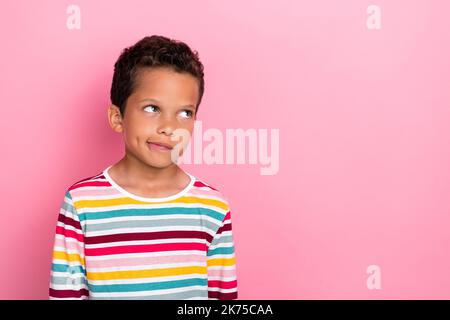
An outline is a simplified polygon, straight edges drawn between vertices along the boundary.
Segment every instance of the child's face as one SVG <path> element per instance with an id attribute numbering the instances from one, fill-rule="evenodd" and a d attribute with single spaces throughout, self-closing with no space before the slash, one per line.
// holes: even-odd
<path id="1" fill-rule="evenodd" d="M 174 147 L 180 140 L 171 140 L 171 135 L 173 131 L 180 128 L 188 131 L 190 138 L 193 130 L 196 115 L 195 108 L 199 98 L 199 89 L 198 80 L 190 74 L 176 72 L 171 68 L 141 69 L 136 79 L 136 86 L 133 92 L 128 98 L 124 118 L 120 117 L 119 107 L 112 105 L 109 110 L 110 124 L 115 131 L 123 133 L 127 155 L 136 158 L 150 166 L 162 168 L 173 164 L 170 151 L 159 150 L 151 147 L 148 141 L 163 143 Z"/>

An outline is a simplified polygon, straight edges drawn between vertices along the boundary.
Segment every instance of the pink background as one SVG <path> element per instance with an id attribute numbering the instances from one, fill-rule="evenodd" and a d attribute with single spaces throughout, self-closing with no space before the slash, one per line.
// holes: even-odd
<path id="1" fill-rule="evenodd" d="M 108 127 L 106 115 L 113 65 L 121 50 L 146 35 L 159 34 L 182 40 L 198 51 L 206 69 L 206 92 L 198 115 L 204 128 L 280 129 L 280 169 L 276 176 L 259 175 L 259 165 L 185 165 L 185 170 L 216 186 L 229 198 L 232 209 L 240 299 L 450 299 L 449 225 L 450 221 L 450 61 L 448 1 L 431 0 L 259 1 L 86 1 L 71 1 L 12 1 L 2 4 L 0 24 L 1 40 L 1 184 L 0 247 L 2 258 L 0 269 L 0 299 L 47 299 L 51 252 L 58 211 L 66 188 L 75 181 L 96 174 L 123 156 L 123 141 Z M 371 3 L 381 7 L 381 30 L 368 30 L 366 9 Z M 381 268 L 381 290 L 368 290 L 366 268 L 373 263 Z M 72 3 L 81 8 L 81 30 L 68 30 L 66 9 Z"/>

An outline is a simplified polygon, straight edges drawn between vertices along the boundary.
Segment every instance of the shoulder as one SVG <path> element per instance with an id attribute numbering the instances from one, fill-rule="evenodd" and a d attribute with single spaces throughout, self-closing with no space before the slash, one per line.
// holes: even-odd
<path id="1" fill-rule="evenodd" d="M 72 191 L 86 186 L 95 186 L 95 185 L 105 181 L 105 176 L 104 178 L 103 171 L 95 175 L 84 178 L 73 183 L 67 188 L 68 191 Z"/>
<path id="2" fill-rule="evenodd" d="M 81 196 L 92 196 L 96 193 L 103 188 L 108 186 L 109 184 L 104 175 L 102 171 L 94 175 L 89 176 L 79 180 L 77 180 L 69 185 L 66 189 L 65 194 L 66 198 L 70 199 L 71 201 L 76 202 L 76 199 Z"/>
<path id="3" fill-rule="evenodd" d="M 204 201 L 207 204 L 220 208 L 225 215 L 230 209 L 230 200 L 220 188 L 216 184 L 212 184 L 208 182 L 203 179 L 196 177 L 193 186 L 189 193 L 192 196 L 198 197 Z"/>

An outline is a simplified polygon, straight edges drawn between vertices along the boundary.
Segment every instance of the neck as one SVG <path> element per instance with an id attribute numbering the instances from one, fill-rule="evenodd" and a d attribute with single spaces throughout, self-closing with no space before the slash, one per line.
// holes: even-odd
<path id="1" fill-rule="evenodd" d="M 161 185 L 166 185 L 169 183 L 173 182 L 180 173 L 180 168 L 174 163 L 173 163 L 167 167 L 161 168 L 150 166 L 133 157 L 128 154 L 126 154 L 119 162 L 114 165 L 119 173 L 121 172 L 122 177 L 126 177 L 127 183 L 140 186 L 147 188 L 152 188 Z"/>

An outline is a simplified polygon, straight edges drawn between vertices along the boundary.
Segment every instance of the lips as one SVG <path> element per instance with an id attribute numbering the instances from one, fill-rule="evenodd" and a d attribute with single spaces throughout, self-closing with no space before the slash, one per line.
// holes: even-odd
<path id="1" fill-rule="evenodd" d="M 159 142 L 154 142 L 148 141 L 147 143 L 151 148 L 161 150 L 170 150 L 174 148 L 168 144 L 163 143 Z"/>

